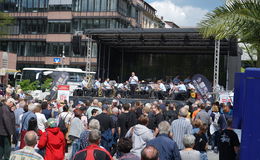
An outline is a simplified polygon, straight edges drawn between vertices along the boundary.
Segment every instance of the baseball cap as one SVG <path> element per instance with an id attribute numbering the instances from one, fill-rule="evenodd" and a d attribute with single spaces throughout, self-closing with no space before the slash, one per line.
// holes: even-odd
<path id="1" fill-rule="evenodd" d="M 50 128 L 54 128 L 57 127 L 57 120 L 53 118 L 49 118 L 48 121 L 48 125 Z"/>

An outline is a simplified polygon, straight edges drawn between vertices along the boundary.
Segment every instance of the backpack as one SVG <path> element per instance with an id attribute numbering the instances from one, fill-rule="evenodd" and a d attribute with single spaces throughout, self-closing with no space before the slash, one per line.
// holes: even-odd
<path id="1" fill-rule="evenodd" d="M 64 119 L 60 117 L 58 127 L 60 128 L 61 132 L 63 132 L 65 135 L 68 131 L 68 128 L 66 126 L 65 120 L 67 116 L 69 113 L 65 116 L 65 118 Z"/>

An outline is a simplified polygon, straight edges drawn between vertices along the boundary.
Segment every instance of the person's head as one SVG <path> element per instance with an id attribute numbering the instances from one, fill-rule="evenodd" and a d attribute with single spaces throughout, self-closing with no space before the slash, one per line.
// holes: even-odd
<path id="1" fill-rule="evenodd" d="M 51 128 L 56 128 L 58 125 L 57 120 L 54 118 L 49 118 L 47 122 L 48 123 L 48 127 Z"/>
<path id="2" fill-rule="evenodd" d="M 153 104 L 152 106 L 152 110 L 154 114 L 158 114 L 160 112 L 160 108 L 158 104 Z"/>
<path id="3" fill-rule="evenodd" d="M 176 105 L 174 103 L 170 103 L 172 104 L 169 104 L 169 110 L 175 110 L 176 109 Z"/>
<path id="4" fill-rule="evenodd" d="M 111 80 L 108 78 L 105 80 L 108 82 Z"/>
<path id="5" fill-rule="evenodd" d="M 232 119 L 230 118 L 227 119 L 227 124 L 228 128 L 232 128 Z"/>
<path id="6" fill-rule="evenodd" d="M 94 99 L 92 103 L 93 106 L 98 106 L 98 102 L 100 102 L 96 99 Z"/>
<path id="7" fill-rule="evenodd" d="M 202 124 L 200 127 L 199 135 L 200 134 L 205 134 L 207 132 L 207 128 L 208 128 L 206 124 Z"/>
<path id="8" fill-rule="evenodd" d="M 120 110 L 116 107 L 113 107 L 112 112 L 112 114 L 117 115 L 118 115 L 119 111 Z"/>
<path id="9" fill-rule="evenodd" d="M 188 110 L 186 108 L 182 107 L 179 111 L 179 116 L 181 117 L 185 117 L 183 118 L 187 117 L 188 113 Z"/>
<path id="10" fill-rule="evenodd" d="M 132 72 L 131 75 L 134 76 L 135 76 L 135 72 Z"/>
<path id="11" fill-rule="evenodd" d="M 183 139 L 183 143 L 186 149 L 187 148 L 193 148 L 195 144 L 195 137 L 192 135 L 187 134 L 185 135 L 184 135 Z"/>
<path id="12" fill-rule="evenodd" d="M 92 119 L 89 123 L 88 128 L 89 126 L 90 131 L 91 130 L 97 129 L 95 130 L 100 130 L 100 124 L 98 120 L 94 119 Z"/>
<path id="13" fill-rule="evenodd" d="M 227 113 L 228 112 L 230 112 L 230 106 L 224 104 L 223 107 L 223 111 Z"/>
<path id="14" fill-rule="evenodd" d="M 128 138 L 120 138 L 117 145 L 118 145 L 118 151 L 124 153 L 129 153 L 132 148 L 132 140 Z"/>
<path id="15" fill-rule="evenodd" d="M 130 104 L 126 103 L 127 104 L 123 104 L 123 107 L 124 111 L 129 111 L 130 107 Z"/>
<path id="16" fill-rule="evenodd" d="M 102 107 L 102 112 L 104 113 L 108 113 L 109 107 L 107 104 L 103 104 Z"/>
<path id="17" fill-rule="evenodd" d="M 196 128 L 200 128 L 203 124 L 203 122 L 199 119 L 195 119 L 193 122 L 193 126 Z"/>
<path id="18" fill-rule="evenodd" d="M 37 135 L 35 131 L 27 131 L 24 137 L 24 139 L 26 146 L 28 146 L 34 148 L 34 147 L 37 143 L 38 136 Z"/>
<path id="19" fill-rule="evenodd" d="M 23 108 L 24 112 L 28 112 L 28 105 L 26 103 Z"/>
<path id="20" fill-rule="evenodd" d="M 66 103 L 63 107 L 63 112 L 68 112 L 69 108 L 69 107 Z"/>
<path id="21" fill-rule="evenodd" d="M 48 102 L 44 101 L 41 103 L 41 108 L 43 109 L 47 109 L 48 105 Z"/>
<path id="22" fill-rule="evenodd" d="M 89 140 L 88 138 L 89 143 L 99 145 L 100 144 L 101 136 L 101 132 L 99 130 L 93 129 L 95 130 L 91 130 L 89 134 Z"/>
<path id="23" fill-rule="evenodd" d="M 163 122 L 160 122 L 158 126 L 159 134 L 167 134 L 168 135 L 170 133 L 171 127 L 169 123 L 170 122 L 165 121 L 161 121 Z"/>
<path id="24" fill-rule="evenodd" d="M 31 102 L 28 106 L 28 110 L 34 112 L 35 112 L 36 108 L 36 105 L 32 103 Z"/>
<path id="25" fill-rule="evenodd" d="M 141 115 L 138 119 L 138 123 L 142 125 L 146 125 L 144 126 L 148 125 L 149 119 L 147 116 L 143 115 Z"/>
<path id="26" fill-rule="evenodd" d="M 33 110 L 37 113 L 41 112 L 42 108 L 41 109 L 41 105 L 42 104 L 38 103 L 33 104 L 35 105 L 35 110 Z"/>
<path id="27" fill-rule="evenodd" d="M 212 108 L 212 112 L 219 112 L 219 109 L 217 105 L 213 105 Z"/>
<path id="28" fill-rule="evenodd" d="M 159 153 L 157 149 L 155 147 L 151 146 L 147 146 L 142 150 L 141 155 L 141 160 L 158 160 L 159 158 Z"/>
<path id="29" fill-rule="evenodd" d="M 82 111 L 81 110 L 77 108 L 77 109 L 74 110 L 74 116 L 80 119 L 82 115 Z"/>
<path id="30" fill-rule="evenodd" d="M 150 111 L 150 107 L 146 105 L 145 106 L 142 111 L 142 112 L 144 115 L 148 115 Z"/>
<path id="31" fill-rule="evenodd" d="M 14 99 L 12 98 L 8 98 L 6 102 L 6 105 L 11 108 L 14 106 L 15 106 L 16 103 Z"/>
<path id="32" fill-rule="evenodd" d="M 93 109 L 91 112 L 92 116 L 94 116 L 94 117 L 98 115 L 98 110 L 97 109 Z"/>
<path id="33" fill-rule="evenodd" d="M 204 109 L 206 108 L 206 105 L 203 103 L 199 105 L 200 107 L 199 108 L 203 110 Z"/>

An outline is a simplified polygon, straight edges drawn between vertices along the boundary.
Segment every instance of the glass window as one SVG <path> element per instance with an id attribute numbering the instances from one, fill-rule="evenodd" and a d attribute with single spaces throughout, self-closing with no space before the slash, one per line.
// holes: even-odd
<path id="1" fill-rule="evenodd" d="M 88 6 L 88 11 L 94 11 L 94 0 L 89 0 L 88 3 L 89 1 Z"/>
<path id="2" fill-rule="evenodd" d="M 101 8 L 100 4 L 100 1 L 102 0 L 95 0 L 95 11 L 100 11 L 100 6 Z M 105 0 L 103 0 L 103 1 L 104 1 Z"/>
<path id="3" fill-rule="evenodd" d="M 102 0 L 101 9 L 101 11 L 107 11 L 107 0 Z"/>

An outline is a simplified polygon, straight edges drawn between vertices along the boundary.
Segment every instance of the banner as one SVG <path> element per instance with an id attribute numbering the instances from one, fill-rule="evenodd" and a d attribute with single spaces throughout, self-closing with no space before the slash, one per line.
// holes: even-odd
<path id="1" fill-rule="evenodd" d="M 70 86 L 66 85 L 58 85 L 58 91 L 57 100 L 65 102 L 64 101 L 64 100 L 68 100 L 66 101 L 69 102 L 70 91 L 68 90 L 70 90 Z"/>
<path id="2" fill-rule="evenodd" d="M 205 104 L 208 101 L 213 102 L 213 97 L 210 92 L 212 92 L 212 85 L 208 79 L 202 75 L 198 74 L 197 74 L 193 76 L 192 79 L 193 84 L 197 92 L 199 98 L 200 97 L 203 101 Z"/>
<path id="3" fill-rule="evenodd" d="M 219 95 L 219 102 L 221 103 L 228 104 L 226 103 L 230 102 L 232 106 L 233 104 L 234 92 L 221 92 Z"/>
<path id="4" fill-rule="evenodd" d="M 53 80 L 51 90 L 50 97 L 51 99 L 55 99 L 57 96 L 57 90 L 59 85 L 64 85 L 66 84 L 68 79 L 69 79 L 69 74 L 66 72 L 53 72 L 51 75 L 51 76 Z"/>

